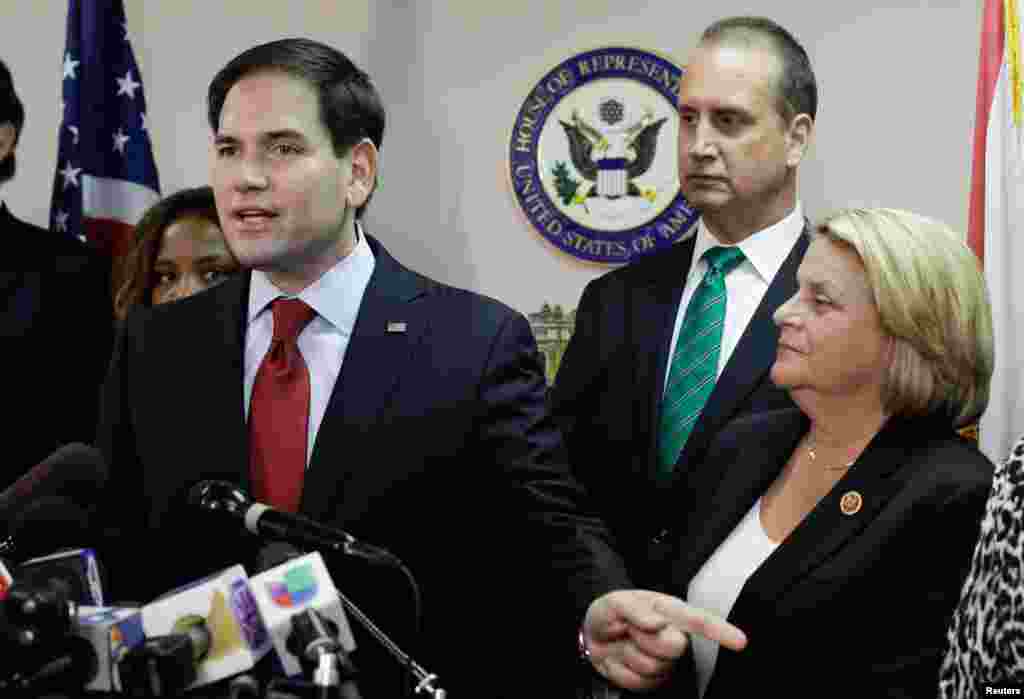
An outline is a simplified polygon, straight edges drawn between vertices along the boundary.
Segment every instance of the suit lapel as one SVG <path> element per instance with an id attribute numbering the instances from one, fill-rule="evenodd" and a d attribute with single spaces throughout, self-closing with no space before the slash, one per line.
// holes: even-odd
<path id="1" fill-rule="evenodd" d="M 356 455 L 370 453 L 372 444 L 363 449 L 353 441 L 372 431 L 373 425 L 382 423 L 381 415 L 386 409 L 398 384 L 399 378 L 426 327 L 426 318 L 412 302 L 426 292 L 423 279 L 397 263 L 374 238 L 366 236 L 375 257 L 375 268 L 363 297 L 341 369 L 318 432 L 303 492 L 301 509 L 308 514 L 325 516 L 332 508 L 335 492 L 339 487 L 343 490 L 366 465 L 352 462 Z M 357 517 L 369 503 L 366 498 L 346 497 L 346 517 Z"/>
<path id="2" fill-rule="evenodd" d="M 808 421 L 798 409 L 787 409 L 767 414 L 753 423 L 757 432 L 756 450 L 749 447 L 752 442 L 747 431 L 737 436 L 725 431 L 716 438 L 716 444 L 726 445 L 732 450 L 719 456 L 717 452 L 710 455 L 692 475 L 699 483 L 697 492 L 709 494 L 708 498 L 692 503 L 692 507 L 684 507 L 685 527 L 682 539 L 685 543 L 673 568 L 672 580 L 678 585 L 686 586 L 717 548 L 728 536 L 781 471 L 799 440 L 806 431 Z"/>
<path id="3" fill-rule="evenodd" d="M 773 317 L 776 309 L 796 292 L 796 272 L 809 244 L 806 232 L 799 238 L 772 281 L 718 380 L 701 415 L 680 455 L 675 473 L 677 479 L 685 475 L 687 464 L 699 462 L 701 454 L 715 433 L 732 418 L 743 399 L 753 391 L 768 372 L 776 356 L 778 333 Z"/>
<path id="4" fill-rule="evenodd" d="M 207 389 L 202 402 L 204 419 L 216 427 L 222 464 L 212 467 L 235 470 L 222 475 L 236 482 L 247 492 L 251 492 L 249 472 L 249 444 L 244 405 L 244 341 L 247 319 L 250 274 L 246 273 L 229 280 L 212 290 L 208 297 L 214 312 L 188 314 L 186 322 L 194 324 L 183 331 L 190 336 L 220 338 L 218 342 L 200 343 L 201 353 L 196 359 L 196 367 L 206 367 L 203 385 Z M 204 332 L 193 325 L 201 319 L 212 319 L 208 331 Z"/>
<path id="5" fill-rule="evenodd" d="M 920 440 L 908 436 L 908 430 L 915 429 L 914 420 L 892 419 L 875 437 L 855 464 L 751 577 L 746 586 L 759 599 L 777 599 L 791 586 L 821 565 L 872 522 L 900 488 L 900 479 L 892 477 L 895 471 L 906 462 L 907 444 Z M 844 514 L 840 505 L 843 495 L 856 492 L 861 498 L 860 510 L 853 514 Z"/>

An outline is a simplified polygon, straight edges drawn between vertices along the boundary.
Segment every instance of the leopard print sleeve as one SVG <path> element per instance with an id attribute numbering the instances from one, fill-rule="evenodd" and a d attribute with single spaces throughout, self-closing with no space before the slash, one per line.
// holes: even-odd
<path id="1" fill-rule="evenodd" d="M 947 635 L 948 647 L 939 675 L 939 698 L 944 699 L 970 699 L 984 696 L 984 685 L 1024 684 L 1024 437 L 1020 438 L 1006 460 L 995 469 L 991 494 L 987 503 L 969 573 L 963 587 L 960 601 L 954 613 Z"/>

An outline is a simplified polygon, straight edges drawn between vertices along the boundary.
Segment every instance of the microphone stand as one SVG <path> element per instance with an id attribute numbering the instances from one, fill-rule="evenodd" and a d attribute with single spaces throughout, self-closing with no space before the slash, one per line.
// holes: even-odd
<path id="1" fill-rule="evenodd" d="M 362 624 L 379 643 L 404 667 L 412 674 L 417 683 L 414 689 L 414 694 L 423 694 L 434 699 L 446 699 L 448 693 L 442 688 L 437 686 L 438 676 L 428 672 L 406 653 L 372 622 L 370 618 L 339 590 L 337 590 L 339 598 L 346 610 Z"/>
<path id="2" fill-rule="evenodd" d="M 398 662 L 410 672 L 416 682 L 414 694 L 422 694 L 433 699 L 446 699 L 448 693 L 437 685 L 438 676 L 427 671 L 406 653 L 340 590 L 336 590 L 343 606 Z M 419 627 L 419 590 L 411 573 L 398 557 L 385 550 L 359 543 L 362 551 L 356 552 L 353 542 L 344 540 L 332 540 L 322 535 L 318 533 L 304 533 L 302 543 L 312 547 L 326 549 L 328 554 L 343 555 L 355 555 L 398 568 L 409 580 L 413 591 L 417 620 L 416 626 Z"/>
<path id="3" fill-rule="evenodd" d="M 411 574 L 397 557 L 383 549 L 360 543 L 344 533 L 310 522 L 297 530 L 286 526 L 282 523 L 264 517 L 259 519 L 261 528 L 270 536 L 316 549 L 324 549 L 331 553 L 358 557 L 379 563 L 395 565 L 411 580 L 417 611 L 417 628 L 419 624 L 419 591 Z M 447 692 L 437 685 L 438 675 L 428 672 L 403 651 L 382 631 L 349 599 L 339 590 L 338 595 L 342 604 L 391 655 L 412 674 L 417 683 L 413 694 L 424 694 L 432 699 L 447 699 Z M 189 490 L 188 500 L 190 504 L 211 512 L 219 511 L 236 517 L 247 518 L 253 504 L 247 495 L 232 484 L 224 481 L 200 481 Z"/>
<path id="4" fill-rule="evenodd" d="M 293 532 L 280 531 L 272 532 L 284 540 L 300 540 L 298 542 L 314 549 L 324 549 L 327 554 L 358 556 L 382 564 L 396 567 L 409 579 L 414 597 L 418 630 L 420 605 L 419 590 L 411 573 L 398 557 L 383 549 L 342 539 L 332 539 L 317 532 L 302 532 L 299 537 Z M 410 672 L 417 683 L 414 688 L 414 694 L 423 694 L 434 699 L 446 699 L 448 693 L 437 685 L 438 675 L 428 672 L 398 646 L 361 610 L 346 596 L 340 590 L 336 590 L 342 604 L 398 662 Z"/>

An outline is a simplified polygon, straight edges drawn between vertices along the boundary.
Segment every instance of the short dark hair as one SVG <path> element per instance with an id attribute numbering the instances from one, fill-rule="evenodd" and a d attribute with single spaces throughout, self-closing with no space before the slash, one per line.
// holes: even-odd
<path id="1" fill-rule="evenodd" d="M 357 143 L 366 137 L 380 150 L 385 126 L 385 111 L 381 100 L 368 75 L 338 50 L 315 41 L 302 38 L 289 38 L 262 44 L 244 51 L 218 72 L 210 84 L 208 94 L 208 118 L 211 129 L 217 131 L 223 106 L 230 89 L 245 76 L 260 71 L 280 71 L 306 81 L 318 94 L 321 121 L 330 134 L 335 154 L 341 158 Z M 372 196 L 372 190 L 370 196 L 356 211 L 356 219 L 361 217 Z"/>
<path id="2" fill-rule="evenodd" d="M 817 84 L 808 54 L 790 32 L 772 20 L 762 17 L 736 16 L 716 21 L 703 32 L 700 42 L 711 44 L 739 39 L 761 38 L 767 40 L 780 60 L 782 68 L 777 87 L 777 110 L 787 123 L 798 114 L 805 113 L 815 120 L 818 101 Z"/>
<path id="3" fill-rule="evenodd" d="M 14 145 L 16 145 L 24 122 L 25 114 L 23 105 L 14 89 L 13 78 L 11 73 L 6 64 L 0 59 L 0 124 L 8 123 L 12 124 L 15 132 Z M 15 154 L 13 150 L 0 163 L 0 184 L 9 180 L 14 176 L 16 168 Z"/>
<path id="4" fill-rule="evenodd" d="M 213 190 L 209 185 L 181 190 L 160 200 L 145 211 L 135 228 L 136 241 L 123 262 L 121 279 L 114 303 L 115 315 L 119 320 L 124 320 L 132 306 L 139 304 L 148 306 L 156 283 L 154 268 L 166 229 L 178 219 L 188 214 L 198 215 L 220 226 Z"/>

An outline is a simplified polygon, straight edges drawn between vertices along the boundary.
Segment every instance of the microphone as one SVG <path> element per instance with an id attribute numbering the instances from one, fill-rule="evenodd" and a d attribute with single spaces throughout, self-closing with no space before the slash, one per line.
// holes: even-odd
<path id="1" fill-rule="evenodd" d="M 297 557 L 289 557 L 282 563 L 253 577 L 250 581 L 252 593 L 261 616 L 269 631 L 283 674 L 290 677 L 301 674 L 304 656 L 288 643 L 294 617 L 308 610 L 315 611 L 336 629 L 334 634 L 339 645 L 344 651 L 353 651 L 356 645 L 338 593 L 320 554 L 315 552 Z M 282 558 L 289 555 L 283 548 L 279 553 Z"/>
<path id="2" fill-rule="evenodd" d="M 64 580 L 52 579 L 40 584 L 30 584 L 20 581 L 13 584 L 4 602 L 4 620 L 9 634 L 16 638 L 17 642 L 24 647 L 37 647 L 50 640 L 62 637 L 70 633 L 77 606 L 70 598 L 71 592 L 70 587 Z"/>
<path id="3" fill-rule="evenodd" d="M 97 449 L 81 443 L 70 443 L 61 447 L 27 472 L 0 494 L 0 521 L 10 521 L 26 503 L 39 498 L 51 496 L 64 496 L 80 502 L 93 503 L 107 481 L 107 470 L 102 456 Z"/>
<path id="4" fill-rule="evenodd" d="M 298 545 L 361 558 L 376 563 L 401 566 L 399 559 L 384 549 L 361 542 L 347 532 L 329 527 L 302 516 L 273 509 L 264 504 L 254 502 L 240 489 L 231 483 L 223 481 L 208 480 L 199 482 L 190 489 L 188 496 L 189 504 L 211 512 L 222 512 L 242 521 L 246 529 L 255 534 L 285 541 Z"/>
<path id="5" fill-rule="evenodd" d="M 261 554 L 261 560 L 282 559 L 286 562 L 251 578 L 251 588 L 262 617 L 270 631 L 276 651 L 275 657 L 284 675 L 291 677 L 301 673 L 304 665 L 312 661 L 308 649 L 319 659 L 318 645 L 309 641 L 302 643 L 303 634 L 315 640 L 317 633 L 307 634 L 311 621 L 297 621 L 306 612 L 315 612 L 315 617 L 323 621 L 339 648 L 338 665 L 332 671 L 333 661 L 328 659 L 322 671 L 323 681 L 320 691 L 336 677 L 341 680 L 340 691 L 350 692 L 343 697 L 358 697 L 354 682 L 344 682 L 356 672 L 344 654 L 356 649 L 346 615 L 351 614 L 362 626 L 416 681 L 415 694 L 423 693 L 435 699 L 446 699 L 447 692 L 438 685 L 438 677 L 421 666 L 392 641 L 374 622 L 335 586 L 319 552 L 294 557 L 287 547 L 268 547 Z M 288 681 L 272 681 L 267 688 L 266 696 L 290 696 Z"/>
<path id="6" fill-rule="evenodd" d="M 63 580 L 47 580 L 45 585 L 33 585 L 18 581 L 13 584 L 2 606 L 2 624 L 5 641 L 3 670 L 0 674 L 0 691 L 5 695 L 10 689 L 22 692 L 54 687 L 61 681 L 75 683 L 80 679 L 79 687 L 91 677 L 95 669 L 95 659 L 87 652 L 83 652 L 83 643 L 70 639 L 76 606 L 69 598 L 69 587 Z"/>
<path id="7" fill-rule="evenodd" d="M 134 695 L 150 697 L 177 696 L 196 681 L 198 664 L 208 656 L 212 642 L 211 633 L 203 617 L 196 615 L 186 615 L 175 622 L 170 633 L 145 640 L 142 644 L 131 649 L 119 662 L 121 685 Z"/>
<path id="8" fill-rule="evenodd" d="M 145 642 L 140 609 L 136 607 L 109 607 L 79 606 L 75 621 L 73 633 L 89 642 L 96 659 L 96 670 L 93 676 L 81 689 L 98 692 L 114 692 L 121 686 L 118 674 L 118 663 L 129 651 Z"/>
<path id="9" fill-rule="evenodd" d="M 79 549 L 62 552 L 24 561 L 15 571 L 12 584 L 3 601 L 6 622 L 21 644 L 27 646 L 67 635 L 70 631 L 77 605 L 102 603 L 103 595 L 98 564 L 92 550 Z M 18 558 L 38 550 L 52 550 L 54 543 L 67 536 L 67 527 L 74 527 L 73 531 L 86 531 L 88 527 L 84 512 L 65 498 L 47 497 L 32 503 L 18 518 L 14 533 L 8 542 L 7 553 L 15 552 Z"/>
<path id="10" fill-rule="evenodd" d="M 116 671 L 117 661 L 128 650 L 144 641 L 138 609 L 114 607 L 82 607 L 73 613 L 69 626 L 66 622 L 46 633 L 36 633 L 38 628 L 22 629 L 13 649 L 14 658 L 9 654 L 5 654 L 5 666 L 12 669 L 0 682 L 0 690 L 14 689 L 37 696 L 44 690 L 63 690 L 77 697 L 83 691 L 112 692 L 118 687 Z"/>
<path id="11" fill-rule="evenodd" d="M 147 640 L 119 661 L 121 690 L 145 696 L 176 696 L 182 690 L 209 684 L 251 669 L 271 648 L 270 640 L 251 592 L 249 580 L 242 565 L 236 565 L 166 594 L 141 609 L 142 628 Z"/>
<path id="12" fill-rule="evenodd" d="M 292 630 L 288 638 L 288 648 L 303 660 L 305 665 L 311 668 L 313 677 L 312 682 L 318 697 L 326 698 L 335 694 L 344 699 L 361 699 L 355 680 L 357 671 L 348 654 L 339 641 L 337 625 L 314 609 L 307 609 L 291 617 Z"/>
<path id="13" fill-rule="evenodd" d="M 94 552 L 86 548 L 58 550 L 70 543 L 83 543 L 83 539 L 88 538 L 90 529 L 89 519 L 83 510 L 66 498 L 51 496 L 35 501 L 16 517 L 11 535 L 0 547 L 7 558 L 21 564 L 14 570 L 14 577 L 23 585 L 45 585 L 49 580 L 60 579 L 70 588 L 70 599 L 78 604 L 99 605 L 104 604 L 100 567 Z"/>
<path id="14" fill-rule="evenodd" d="M 91 549 L 73 549 L 29 560 L 23 563 L 17 570 L 18 580 L 30 584 L 46 584 L 51 581 L 59 581 L 67 586 L 69 599 L 79 605 L 104 606 L 103 586 L 100 579 L 99 564 L 95 554 Z"/>
<path id="15" fill-rule="evenodd" d="M 7 597 L 0 606 L 0 625 L 8 645 L 6 673 L 0 672 L 0 690 L 10 689 L 37 694 L 45 690 L 65 689 L 76 694 L 82 690 L 111 691 L 114 687 L 114 658 L 125 649 L 142 641 L 141 621 L 137 609 L 107 608 L 77 605 L 76 599 L 84 584 L 80 569 L 61 554 L 21 567 Z M 81 552 L 70 552 L 75 562 Z M 96 580 L 97 596 L 103 597 Z"/>
<path id="16" fill-rule="evenodd" d="M 261 683 L 253 676 L 249 674 L 243 674 L 232 679 L 228 686 L 228 699 L 260 699 L 261 693 Z"/>

